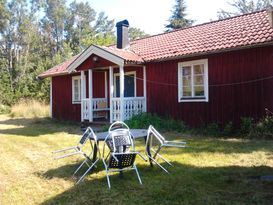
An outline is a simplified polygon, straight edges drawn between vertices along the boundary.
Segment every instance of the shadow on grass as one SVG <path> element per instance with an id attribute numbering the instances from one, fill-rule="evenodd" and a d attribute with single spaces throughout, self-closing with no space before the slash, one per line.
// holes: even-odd
<path id="1" fill-rule="evenodd" d="M 52 134 L 60 132 L 66 132 L 70 134 L 81 134 L 80 125 L 80 124 L 76 122 L 72 123 L 73 122 L 67 122 L 59 121 L 49 118 L 18 118 L 14 119 L 1 120 L 0 125 L 12 125 L 17 126 L 19 127 L 15 128 L 0 129 L 0 134 L 11 135 L 16 135 L 32 137 L 36 137 L 41 135 Z"/>
<path id="2" fill-rule="evenodd" d="M 143 183 L 142 187 L 139 183 L 134 171 L 123 172 L 125 177 L 121 179 L 118 174 L 110 176 L 112 188 L 108 190 L 105 174 L 103 173 L 98 177 L 93 173 L 82 183 L 69 189 L 58 195 L 53 197 L 42 203 L 43 205 L 56 204 L 270 204 L 273 200 L 273 181 L 269 181 L 253 180 L 253 176 L 268 175 L 273 175 L 273 168 L 265 166 L 255 167 L 242 167 L 238 166 L 218 167 L 198 167 L 174 163 L 174 167 L 169 167 L 170 175 L 165 173 L 157 167 L 152 168 L 147 165 L 138 166 Z M 47 177 L 57 177 L 68 178 L 68 173 L 72 173 L 76 167 L 75 164 L 62 167 L 55 170 L 51 170 L 43 175 Z M 100 165 L 97 171 L 103 170 Z M 65 175 L 60 173 L 65 171 Z"/>

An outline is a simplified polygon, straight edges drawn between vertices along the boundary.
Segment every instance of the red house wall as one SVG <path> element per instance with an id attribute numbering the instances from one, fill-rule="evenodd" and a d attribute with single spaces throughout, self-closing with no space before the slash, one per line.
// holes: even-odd
<path id="1" fill-rule="evenodd" d="M 181 120 L 192 126 L 199 126 L 206 123 L 215 122 L 222 124 L 232 121 L 238 124 L 241 117 L 249 117 L 258 118 L 262 116 L 265 108 L 273 109 L 273 79 L 239 85 L 221 86 L 215 86 L 221 84 L 228 84 L 236 82 L 247 81 L 265 77 L 273 75 L 273 47 L 255 48 L 205 56 L 201 56 L 197 58 L 192 58 L 147 64 L 147 98 L 148 112 L 156 113 L 162 116 L 170 116 L 176 119 Z M 209 102 L 178 102 L 178 62 L 201 59 L 208 58 L 209 92 Z"/>
<path id="2" fill-rule="evenodd" d="M 72 104 L 72 75 L 63 75 L 65 76 L 60 76 L 52 77 L 52 110 L 53 118 L 63 120 L 80 121 L 81 119 L 81 105 L 79 104 Z"/>

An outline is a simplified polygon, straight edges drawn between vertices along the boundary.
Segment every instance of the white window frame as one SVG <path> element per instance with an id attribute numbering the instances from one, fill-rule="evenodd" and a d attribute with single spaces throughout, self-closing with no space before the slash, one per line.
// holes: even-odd
<path id="1" fill-rule="evenodd" d="M 136 71 L 131 71 L 129 72 L 125 72 L 124 75 L 134 75 L 134 97 L 138 96 L 137 95 L 136 79 Z M 116 89 L 117 91 L 116 82 L 116 78 L 120 76 L 120 73 L 114 73 L 114 97 L 116 97 Z"/>
<path id="2" fill-rule="evenodd" d="M 198 60 L 182 62 L 178 63 L 178 102 L 208 102 L 209 100 L 209 95 L 208 82 L 209 84 L 208 75 L 208 59 L 202 59 Z M 184 97 L 183 99 L 183 84 L 182 71 L 183 67 L 190 66 L 191 68 L 192 76 L 193 74 L 193 66 L 195 65 L 199 65 L 202 64 L 204 65 L 204 98 L 197 97 L 191 96 L 193 97 Z M 191 81 L 191 85 L 193 88 L 193 80 Z M 193 93 L 193 89 L 192 87 L 192 91 Z M 193 79 L 193 77 L 191 78 Z"/>
<path id="3" fill-rule="evenodd" d="M 81 76 L 72 76 L 72 104 L 81 104 Z M 74 84 L 75 80 L 78 80 L 79 84 L 78 90 L 79 94 L 79 99 L 80 97 L 79 101 L 74 99 L 75 95 L 74 97 Z"/>

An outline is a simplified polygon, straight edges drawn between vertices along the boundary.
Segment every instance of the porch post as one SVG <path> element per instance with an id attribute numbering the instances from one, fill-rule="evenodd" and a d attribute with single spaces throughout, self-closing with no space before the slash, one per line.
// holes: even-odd
<path id="1" fill-rule="evenodd" d="M 89 90 L 89 122 L 93 122 L 93 74 L 92 76 L 93 72 L 92 69 L 90 69 L 88 70 L 88 74 Z"/>
<path id="2" fill-rule="evenodd" d="M 109 68 L 109 79 L 110 83 L 109 81 L 110 87 L 110 93 L 109 97 L 110 109 L 110 123 L 114 122 L 113 121 L 113 103 L 112 101 L 114 89 L 113 82 L 113 68 L 111 65 Z"/>
<path id="3" fill-rule="evenodd" d="M 123 66 L 119 66 L 120 78 L 120 121 L 123 121 L 124 119 L 124 68 Z"/>
<path id="4" fill-rule="evenodd" d="M 144 104 L 144 110 L 143 108 L 144 112 L 147 112 L 147 96 L 146 91 L 147 93 L 147 89 L 146 85 L 147 87 L 146 76 L 146 66 L 143 66 L 143 90 L 144 88 L 143 92 L 145 101 Z"/>
<path id="5" fill-rule="evenodd" d="M 84 119 L 84 115 L 83 113 L 84 109 L 83 104 L 83 100 L 85 97 L 85 85 L 86 87 L 85 82 L 85 76 L 84 71 L 81 71 L 81 120 L 83 123 Z"/>

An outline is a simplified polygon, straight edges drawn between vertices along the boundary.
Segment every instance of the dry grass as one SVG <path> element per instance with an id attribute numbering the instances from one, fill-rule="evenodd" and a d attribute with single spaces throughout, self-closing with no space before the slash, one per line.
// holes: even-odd
<path id="1" fill-rule="evenodd" d="M 247 204 L 272 204 L 273 198 L 273 182 L 259 180 L 251 176 L 273 175 L 273 140 L 255 140 L 227 139 L 192 137 L 186 137 L 180 134 L 171 133 L 164 133 L 170 138 L 185 138 L 191 147 L 184 149 L 170 149 L 163 154 L 174 163 L 174 167 L 169 167 L 170 175 L 166 174 L 157 167 L 152 168 L 144 161 L 137 159 L 138 168 L 144 184 L 140 186 L 134 173 L 130 171 L 124 173 L 124 178 L 120 179 L 117 175 L 111 176 L 112 189 L 108 191 L 105 173 L 101 163 L 86 179 L 81 185 L 75 186 L 75 180 L 71 175 L 83 159 L 79 157 L 71 157 L 60 160 L 53 160 L 51 151 L 73 145 L 78 141 L 80 132 L 79 125 L 56 122 L 48 119 L 12 119 L 0 115 L 0 200 L 0 205 L 24 205 L 41 204 L 45 205 L 54 204 L 141 204 L 193 204 L 199 205 L 210 204 L 238 205 Z M 141 139 L 136 145 L 138 150 L 144 152 L 144 143 Z"/>
<path id="2" fill-rule="evenodd" d="M 49 109 L 50 111 L 49 105 L 43 102 L 40 102 L 36 100 L 21 100 L 21 101 L 11 107 L 11 111 L 10 113 L 11 117 L 20 117 L 29 118 L 48 117 L 49 115 Z"/>

